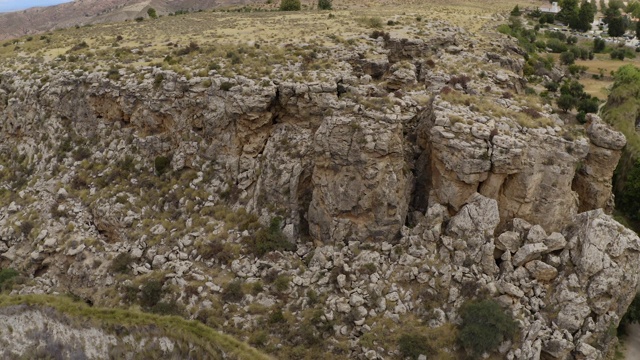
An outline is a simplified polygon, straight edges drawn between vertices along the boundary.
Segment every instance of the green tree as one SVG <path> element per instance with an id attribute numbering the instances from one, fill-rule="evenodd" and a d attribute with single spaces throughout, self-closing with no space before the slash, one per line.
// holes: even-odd
<path id="1" fill-rule="evenodd" d="M 608 9 L 624 9 L 625 7 L 624 2 L 621 0 L 610 0 L 608 4 Z"/>
<path id="2" fill-rule="evenodd" d="M 318 9 L 323 10 L 331 10 L 332 8 L 332 0 L 318 0 Z"/>
<path id="3" fill-rule="evenodd" d="M 560 62 L 564 65 L 569 65 L 574 64 L 575 60 L 575 56 L 573 52 L 569 51 L 567 51 L 560 54 Z"/>
<path id="4" fill-rule="evenodd" d="M 153 8 L 149 8 L 147 12 L 150 18 L 155 19 L 157 18 L 157 14 L 155 9 Z"/>
<path id="5" fill-rule="evenodd" d="M 555 16 L 554 14 L 546 13 L 539 18 L 539 23 L 541 24 L 550 23 L 548 24 L 553 24 L 555 21 Z"/>
<path id="6" fill-rule="evenodd" d="M 558 106 L 562 111 L 566 113 L 572 109 L 576 106 L 577 102 L 576 98 L 568 94 L 562 94 L 556 101 Z"/>
<path id="7" fill-rule="evenodd" d="M 618 37 L 624 35 L 624 34 L 626 30 L 624 21 L 621 15 L 617 17 L 614 17 L 609 20 L 608 35 L 614 37 Z"/>
<path id="8" fill-rule="evenodd" d="M 570 26 L 576 22 L 577 20 L 579 6 L 578 4 L 578 0 L 561 0 L 560 3 L 561 9 L 559 13 L 557 14 L 556 18 L 560 21 Z"/>
<path id="9" fill-rule="evenodd" d="M 517 16 L 515 17 L 521 16 L 521 12 L 518 5 L 516 5 L 513 9 L 510 14 L 512 16 Z"/>
<path id="10" fill-rule="evenodd" d="M 499 344 L 505 340 L 513 338 L 517 329 L 517 325 L 511 316 L 504 311 L 496 301 L 489 299 L 488 300 L 474 301 L 466 303 L 460 308 L 460 315 L 462 319 L 458 339 L 468 354 L 475 358 L 479 358 L 483 353 L 492 351 L 497 348 Z"/>
<path id="11" fill-rule="evenodd" d="M 599 104 L 599 99 L 596 97 L 594 97 L 589 96 L 582 99 L 578 102 L 577 107 L 578 111 L 586 113 L 596 113 L 598 112 Z"/>
<path id="12" fill-rule="evenodd" d="M 606 9 L 602 11 L 602 12 L 604 16 L 602 20 L 605 24 L 609 24 L 609 22 L 614 18 L 622 16 L 619 10 L 620 9 L 612 8 L 606 8 Z"/>
<path id="13" fill-rule="evenodd" d="M 624 213 L 628 217 L 636 221 L 640 220 L 640 161 L 636 159 L 635 164 L 626 175 L 626 179 L 624 181 L 624 188 L 622 192 L 616 193 L 616 204 Z"/>
<path id="14" fill-rule="evenodd" d="M 590 3 L 585 0 L 583 0 L 581 4 L 580 9 L 578 13 L 577 20 L 574 25 L 576 30 L 583 32 L 589 31 L 594 20 L 595 10 Z"/>
<path id="15" fill-rule="evenodd" d="M 282 11 L 297 11 L 301 10 L 301 4 L 300 0 L 282 0 L 280 4 L 280 8 L 278 8 Z"/>
<path id="16" fill-rule="evenodd" d="M 535 8 L 529 15 L 530 17 L 535 18 L 540 18 L 542 15 L 542 13 L 540 9 L 539 8 Z"/>
<path id="17" fill-rule="evenodd" d="M 639 21 L 635 23 L 635 28 L 636 38 L 639 39 L 640 39 L 640 21 Z"/>
<path id="18" fill-rule="evenodd" d="M 577 99 L 582 99 L 588 95 L 584 92 L 584 86 L 576 80 L 572 80 L 570 81 L 566 81 L 560 88 L 560 93 L 570 95 Z"/>
<path id="19" fill-rule="evenodd" d="M 605 40 L 600 38 L 595 38 L 593 44 L 593 52 L 596 53 L 600 53 L 605 50 L 606 44 Z"/>

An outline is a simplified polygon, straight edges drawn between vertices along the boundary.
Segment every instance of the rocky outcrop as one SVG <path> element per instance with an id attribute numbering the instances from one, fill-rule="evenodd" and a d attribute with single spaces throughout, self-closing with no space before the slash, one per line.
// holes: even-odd
<path id="1" fill-rule="evenodd" d="M 579 212 L 591 209 L 604 208 L 608 213 L 612 213 L 614 205 L 612 193 L 612 181 L 613 173 L 620 159 L 622 148 L 626 145 L 626 140 L 623 134 L 612 129 L 595 115 L 589 114 L 588 123 L 586 131 L 590 141 L 589 153 L 585 159 L 577 164 L 576 176 L 573 181 L 573 188 L 579 195 L 580 201 Z"/>
<path id="2" fill-rule="evenodd" d="M 637 286 L 638 237 L 605 214 L 611 197 L 610 179 L 625 139 L 593 116 L 586 128 L 566 125 L 550 109 L 522 96 L 521 59 L 512 58 L 506 46 L 478 50 L 464 32 L 444 28 L 430 39 L 362 38 L 355 53 L 338 46 L 326 57 L 342 66 L 321 80 L 295 81 L 222 76 L 213 71 L 206 77 L 187 78 L 155 67 L 142 67 L 133 74 L 120 69 L 117 82 L 104 73 L 49 69 L 46 83 L 27 74 L 5 72 L 0 79 L 0 175 L 0 255 L 2 265 L 18 268 L 30 277 L 14 293 L 60 292 L 66 289 L 97 303 L 108 295 L 135 303 L 143 280 L 162 278 L 167 299 L 187 307 L 190 315 L 206 322 L 210 314 L 224 314 L 219 323 L 249 334 L 262 327 L 266 311 L 285 310 L 296 325 L 314 318 L 304 341 L 325 340 L 331 350 L 344 351 L 328 339 L 347 339 L 352 357 L 373 359 L 397 356 L 397 350 L 359 341 L 378 323 L 402 324 L 406 318 L 429 318 L 422 325 L 437 329 L 459 322 L 458 309 L 468 299 L 489 295 L 506 307 L 519 320 L 520 337 L 498 349 L 508 359 L 604 357 L 612 341 L 607 330 L 618 323 Z M 253 284 L 251 294 L 239 291 L 230 298 L 225 284 L 232 277 Z M 482 74 L 448 72 L 449 65 L 465 69 L 468 63 L 483 64 Z M 256 242 L 266 239 L 278 242 L 280 252 Z M 374 60 L 358 54 L 375 53 Z M 286 341 L 300 342 L 293 334 Z"/>

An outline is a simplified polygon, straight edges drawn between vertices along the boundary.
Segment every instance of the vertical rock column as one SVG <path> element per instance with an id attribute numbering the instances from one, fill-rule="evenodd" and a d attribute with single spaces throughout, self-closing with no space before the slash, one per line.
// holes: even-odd
<path id="1" fill-rule="evenodd" d="M 614 130 L 603 122 L 599 117 L 589 114 L 589 124 L 586 129 L 590 142 L 589 153 L 582 163 L 580 163 L 573 181 L 572 188 L 579 194 L 579 212 L 602 208 L 609 214 L 613 211 L 612 185 L 611 180 L 621 155 L 621 149 L 626 145 L 626 140 L 623 134 Z"/>

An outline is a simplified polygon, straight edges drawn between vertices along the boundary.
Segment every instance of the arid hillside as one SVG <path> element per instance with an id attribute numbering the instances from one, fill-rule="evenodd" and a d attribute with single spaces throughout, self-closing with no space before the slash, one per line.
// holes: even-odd
<path id="1" fill-rule="evenodd" d="M 0 40 L 15 38 L 25 35 L 34 34 L 67 27 L 108 22 L 114 22 L 132 20 L 138 17 L 148 17 L 147 10 L 154 7 L 158 15 L 165 15 L 179 11 L 194 11 L 256 3 L 260 1 L 250 0 L 76 0 L 72 2 L 48 7 L 39 7 L 10 13 L 0 14 Z"/>

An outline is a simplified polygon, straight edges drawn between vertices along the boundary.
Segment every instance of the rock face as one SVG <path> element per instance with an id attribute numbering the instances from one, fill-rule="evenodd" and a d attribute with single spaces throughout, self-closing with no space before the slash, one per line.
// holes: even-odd
<path id="1" fill-rule="evenodd" d="M 608 213 L 612 213 L 614 205 L 612 197 L 612 189 L 611 178 L 621 155 L 620 150 L 626 145 L 626 139 L 621 133 L 613 130 L 605 124 L 596 116 L 589 114 L 587 129 L 587 134 L 590 140 L 590 148 L 587 157 L 578 166 L 575 177 L 573 181 L 573 188 L 579 195 L 580 200 L 579 211 L 585 211 L 591 209 L 603 208 Z"/>
<path id="2" fill-rule="evenodd" d="M 593 116 L 586 128 L 566 126 L 552 111 L 520 96 L 522 60 L 508 54 L 508 45 L 480 50 L 460 31 L 444 28 L 432 39 L 362 39 L 370 51 L 387 58 L 371 60 L 337 47 L 329 58 L 345 67 L 330 74 L 335 80 L 296 82 L 217 75 L 189 78 L 153 67 L 138 68 L 137 74 L 119 73 L 120 81 L 109 80 L 103 72 L 50 70 L 50 79 L 44 84 L 28 75 L 6 72 L 0 78 L 0 187 L 0 265 L 21 268 L 32 280 L 14 292 L 63 292 L 67 289 L 96 302 L 111 291 L 129 294 L 139 290 L 128 283 L 119 284 L 114 270 L 142 280 L 155 275 L 177 290 L 173 299 L 204 320 L 217 300 L 226 325 L 250 333 L 262 325 L 250 304 L 288 309 L 299 324 L 305 319 L 305 310 L 320 310 L 314 318 L 318 338 L 348 339 L 353 357 L 373 359 L 397 356 L 393 348 L 368 348 L 358 342 L 380 319 L 399 324 L 412 316 L 424 318 L 424 303 L 434 304 L 427 326 L 438 328 L 458 322 L 458 310 L 465 301 L 486 294 L 505 306 L 519 321 L 521 335 L 516 343 L 504 343 L 500 351 L 508 359 L 604 358 L 613 340 L 607 329 L 616 326 L 636 291 L 640 239 L 606 214 L 611 198 L 610 180 L 625 139 Z M 254 239 L 275 239 L 297 245 L 296 251 L 276 251 L 260 259 L 247 249 Z M 228 293 L 220 279 L 230 278 L 258 284 L 254 293 L 232 298 L 243 306 L 227 306 Z M 486 64 L 486 75 L 447 73 L 448 65 Z M 285 287 L 272 279 L 280 274 L 288 282 Z"/>

